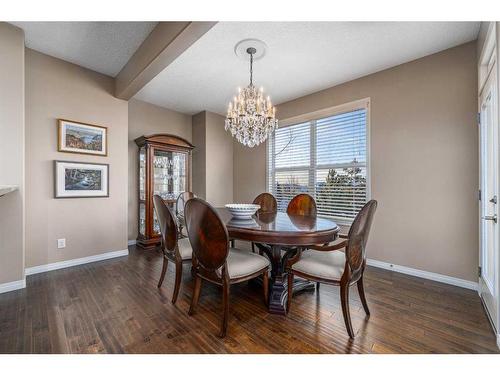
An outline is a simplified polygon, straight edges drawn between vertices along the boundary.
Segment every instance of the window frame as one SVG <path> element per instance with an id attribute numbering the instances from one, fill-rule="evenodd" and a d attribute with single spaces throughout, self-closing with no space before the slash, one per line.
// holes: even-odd
<path id="1" fill-rule="evenodd" d="M 290 126 L 308 122 L 310 123 L 310 160 L 308 166 L 275 168 L 275 160 L 269 160 L 271 152 L 274 154 L 275 150 L 274 134 L 270 137 L 266 143 L 266 192 L 274 193 L 268 189 L 274 185 L 274 180 L 276 172 L 299 171 L 307 170 L 309 178 L 309 187 L 313 187 L 310 192 L 314 197 L 316 194 L 316 175 L 318 169 L 333 168 L 341 168 L 344 166 L 351 166 L 351 164 L 340 164 L 322 165 L 318 167 L 316 159 L 316 122 L 317 120 L 344 113 L 362 109 L 366 109 L 366 201 L 371 200 L 371 136 L 370 125 L 371 121 L 370 106 L 370 97 L 326 108 L 320 110 L 299 115 L 287 118 L 279 121 L 279 130 Z M 318 215 L 325 217 L 330 218 L 340 225 L 351 225 L 353 220 L 340 217 L 335 217 L 323 215 Z M 270 168 L 274 173 L 271 173 Z"/>

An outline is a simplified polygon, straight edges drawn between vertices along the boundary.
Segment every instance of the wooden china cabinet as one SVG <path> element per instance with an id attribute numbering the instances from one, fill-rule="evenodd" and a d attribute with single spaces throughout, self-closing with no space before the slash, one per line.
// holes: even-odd
<path id="1" fill-rule="evenodd" d="M 178 196 L 181 192 L 190 191 L 191 185 L 190 179 L 191 157 L 191 152 L 194 147 L 191 143 L 179 137 L 168 134 L 155 134 L 148 136 L 142 136 L 134 140 L 139 148 L 139 189 L 139 205 L 137 245 L 146 249 L 155 248 L 160 242 L 160 230 L 153 204 L 153 196 L 157 193 L 170 207 L 175 210 L 175 203 Z"/>

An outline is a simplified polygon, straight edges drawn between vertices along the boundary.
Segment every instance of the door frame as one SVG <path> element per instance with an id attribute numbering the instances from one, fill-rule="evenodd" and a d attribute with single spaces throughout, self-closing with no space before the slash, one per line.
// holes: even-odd
<path id="1" fill-rule="evenodd" d="M 499 83 L 500 75 L 498 60 L 498 56 L 499 52 L 497 46 L 498 35 L 500 31 L 497 26 L 497 22 L 489 22 L 487 33 L 478 61 L 478 94 L 477 98 L 478 114 L 478 120 L 479 120 L 481 109 L 481 102 L 482 92 L 492 73 L 495 75 L 496 93 L 496 106 L 498 130 L 497 136 L 500 137 L 500 125 L 499 121 L 500 113 L 500 97 L 499 93 L 500 87 Z M 500 349 L 500 252 L 500 248 L 497 248 L 497 253 L 495 257 L 496 281 L 496 309 L 496 321 L 492 322 L 491 317 L 481 297 L 481 288 L 482 284 L 481 277 L 478 272 L 478 292 L 497 339 L 497 345 Z M 479 248 L 479 267 L 482 263 L 482 203 L 478 205 Z M 479 187 L 482 187 L 482 161 L 481 126 L 478 125 L 478 137 L 479 144 L 478 153 L 479 175 Z M 497 174 L 500 184 L 500 161 L 497 165 Z M 500 222 L 496 227 L 496 231 L 500 231 Z M 495 141 L 500 148 L 500 138 Z M 497 233 L 497 238 L 500 238 L 500 233 Z M 483 195 L 482 199 L 487 199 Z M 500 203 L 498 208 L 500 211 Z"/>

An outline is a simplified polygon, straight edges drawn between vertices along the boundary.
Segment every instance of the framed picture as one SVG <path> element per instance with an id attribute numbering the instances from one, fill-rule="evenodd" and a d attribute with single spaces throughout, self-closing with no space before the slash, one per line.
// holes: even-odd
<path id="1" fill-rule="evenodd" d="M 109 164 L 84 163 L 80 162 L 55 161 L 55 198 L 80 198 L 103 197 L 109 197 Z"/>
<path id="2" fill-rule="evenodd" d="M 107 156 L 107 128 L 105 127 L 77 122 L 62 119 L 58 119 L 58 151 L 76 153 Z"/>

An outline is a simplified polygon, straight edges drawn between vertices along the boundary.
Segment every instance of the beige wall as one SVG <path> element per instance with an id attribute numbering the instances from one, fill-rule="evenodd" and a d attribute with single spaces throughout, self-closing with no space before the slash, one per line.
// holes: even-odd
<path id="1" fill-rule="evenodd" d="M 206 124 L 206 112 L 202 112 L 192 116 L 192 140 L 195 147 L 192 153 L 193 167 L 192 177 L 193 193 L 197 196 L 206 199 Z"/>
<path id="2" fill-rule="evenodd" d="M 283 119 L 364 98 L 371 97 L 371 179 L 372 197 L 380 202 L 368 247 L 369 258 L 477 282 L 478 250 L 477 196 L 478 184 L 478 141 L 476 120 L 477 99 L 476 43 L 472 42 L 279 105 L 277 109 L 278 117 Z M 239 146 L 235 148 L 234 187 L 237 201 L 249 201 L 265 189 L 265 146 L 253 151 Z"/>
<path id="3" fill-rule="evenodd" d="M 0 284 L 24 279 L 24 207 L 24 135 L 25 131 L 24 114 L 24 66 L 25 62 L 24 49 L 24 34 L 22 30 L 6 23 L 0 22 L 0 145 L 0 185 L 19 185 L 19 190 L 0 197 Z"/>
<path id="4" fill-rule="evenodd" d="M 111 78 L 26 48 L 26 240 L 26 266 L 29 267 L 120 250 L 127 249 L 127 197 L 128 156 L 127 151 L 128 129 L 128 102 L 114 98 L 114 82 Z M 54 199 L 54 160 L 79 161 L 110 164 L 109 198 Z M 56 121 L 59 117 L 108 127 L 108 157 L 74 154 L 57 152 L 57 128 Z M 66 249 L 57 249 L 57 238 L 66 238 Z"/>
<path id="5" fill-rule="evenodd" d="M 128 183 L 129 190 L 128 211 L 128 240 L 136 240 L 138 232 L 138 148 L 134 141 L 137 138 L 143 135 L 149 135 L 159 133 L 166 133 L 179 136 L 189 141 L 192 141 L 192 135 L 191 116 L 170 110 L 138 100 L 133 99 L 129 101 L 128 110 L 129 121 L 128 136 L 128 166 L 129 170 Z"/>
<path id="6" fill-rule="evenodd" d="M 240 203 L 251 203 L 258 194 L 267 190 L 266 181 L 266 143 L 253 148 L 249 148 L 234 140 L 234 164 L 233 168 L 234 180 L 234 201 Z"/>
<path id="7" fill-rule="evenodd" d="M 225 131 L 224 126 L 225 117 L 211 112 L 206 112 L 206 195 L 207 201 L 216 206 L 224 206 L 225 204 L 233 202 L 233 139 L 229 133 Z"/>
<path id="8" fill-rule="evenodd" d="M 193 191 L 196 195 L 205 199 L 213 205 L 218 207 L 233 202 L 233 140 L 230 134 L 225 131 L 224 126 L 225 117 L 215 113 L 205 111 L 193 116 L 193 144 L 196 148 L 193 152 Z"/>

